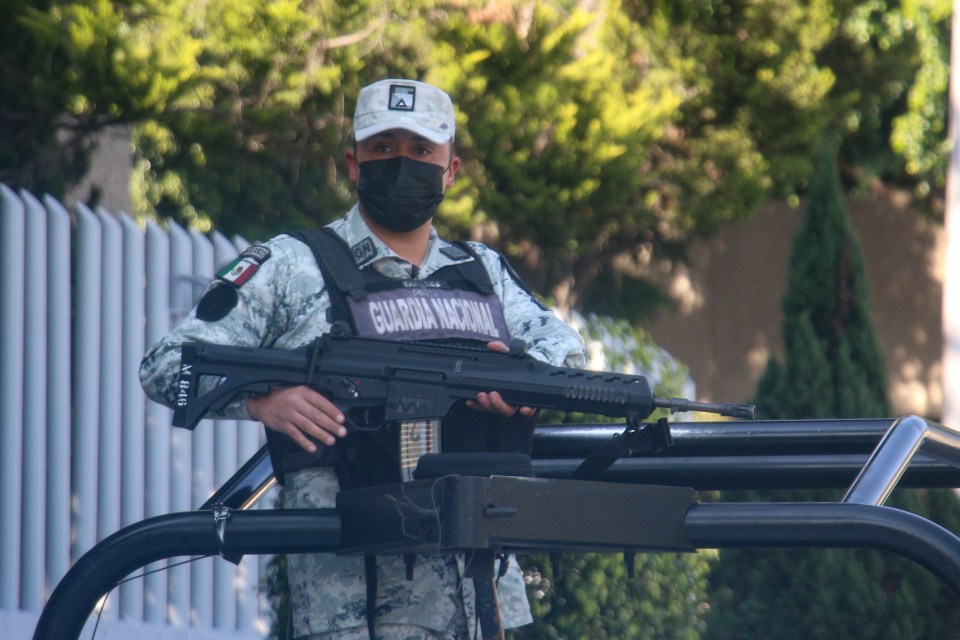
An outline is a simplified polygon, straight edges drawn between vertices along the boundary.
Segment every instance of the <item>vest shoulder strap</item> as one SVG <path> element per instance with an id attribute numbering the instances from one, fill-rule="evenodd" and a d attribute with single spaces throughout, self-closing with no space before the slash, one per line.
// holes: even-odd
<path id="1" fill-rule="evenodd" d="M 473 247 L 464 241 L 456 241 L 451 244 L 465 253 L 465 256 L 473 257 L 473 260 L 461 263 L 456 266 L 460 273 L 462 278 L 474 285 L 480 293 L 487 294 L 492 294 L 494 291 L 492 280 L 481 259 Z"/>
<path id="2" fill-rule="evenodd" d="M 348 246 L 332 229 L 323 228 L 293 231 L 288 234 L 306 244 L 311 249 L 326 286 L 331 306 L 327 310 L 327 320 L 332 324 L 336 322 L 345 322 L 356 335 L 356 330 L 347 300 L 347 295 L 355 299 L 362 299 L 367 293 L 363 276 L 356 267 Z"/>
<path id="3" fill-rule="evenodd" d="M 351 296 L 355 299 L 360 299 L 367 295 L 366 283 L 361 272 L 356 266 L 350 249 L 344 241 L 331 229 L 325 227 L 320 229 L 309 229 L 290 232 L 289 235 L 302 241 L 310 247 L 328 287 L 334 286 L 337 290 Z"/>
<path id="4" fill-rule="evenodd" d="M 311 229 L 289 232 L 289 235 L 307 244 L 311 249 L 326 281 L 331 281 L 338 291 L 351 296 L 356 301 L 368 295 L 370 284 L 355 263 L 350 248 L 332 229 L 325 227 L 320 229 Z M 491 278 L 474 248 L 464 241 L 456 241 L 448 248 L 447 255 L 456 250 L 454 259 L 473 258 L 471 260 L 451 266 L 459 273 L 461 278 L 475 287 L 481 293 L 492 294 L 494 290 Z"/>

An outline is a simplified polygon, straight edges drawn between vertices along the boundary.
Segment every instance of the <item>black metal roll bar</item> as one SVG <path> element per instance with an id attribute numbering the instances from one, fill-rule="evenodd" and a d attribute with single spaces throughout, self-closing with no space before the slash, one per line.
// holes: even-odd
<path id="1" fill-rule="evenodd" d="M 622 458 L 603 476 L 603 480 L 650 483 L 706 489 L 735 487 L 826 486 L 850 486 L 843 503 L 696 503 L 687 510 L 682 521 L 683 536 L 696 548 L 858 547 L 890 551 L 926 567 L 960 596 L 960 537 L 920 516 L 881 505 L 897 482 L 910 482 L 917 486 L 960 486 L 960 432 L 911 415 L 896 420 L 851 420 L 682 423 L 671 425 L 674 445 L 663 454 Z M 340 547 L 340 515 L 334 510 L 244 510 L 269 488 L 273 473 L 265 450 L 259 452 L 198 511 L 157 517 L 126 527 L 95 546 L 77 561 L 55 589 L 41 614 L 34 640 L 78 638 L 97 601 L 134 570 L 161 559 L 187 555 L 220 555 L 228 559 L 248 554 L 303 552 L 336 552 Z M 568 477 L 586 455 L 621 431 L 613 424 L 538 427 L 534 443 L 534 469 L 539 481 Z"/>
<path id="2" fill-rule="evenodd" d="M 724 490 L 757 488 L 848 488 L 896 420 L 880 419 L 689 422 L 671 423 L 672 446 L 655 455 L 640 454 L 619 460 L 601 478 L 606 481 L 686 486 L 702 490 Z M 623 430 L 623 426 L 615 424 L 538 425 L 534 434 L 532 458 L 535 476 L 560 479 L 570 477 L 583 458 Z M 209 508 L 216 503 L 239 509 L 248 501 L 254 501 L 271 483 L 273 471 L 267 450 L 264 446 L 200 507 Z M 899 487 L 960 488 L 960 467 L 920 451 L 899 480 Z"/>
<path id="3" fill-rule="evenodd" d="M 263 554 L 305 552 L 333 552 L 340 543 L 340 520 L 335 510 L 258 510 L 242 511 L 219 508 L 214 510 L 177 513 L 151 518 L 124 528 L 95 545 L 75 563 L 56 587 L 41 613 L 34 635 L 35 639 L 53 640 L 78 638 L 87 619 L 100 599 L 118 585 L 125 576 L 153 562 L 179 556 L 221 555 L 228 558 L 246 554 Z"/>
<path id="4" fill-rule="evenodd" d="M 230 511 L 227 524 L 221 527 L 213 510 L 181 513 L 153 518 L 123 529 L 88 551 L 61 580 L 42 612 L 34 636 L 34 640 L 77 639 L 99 599 L 108 593 L 128 574 L 157 560 L 187 555 L 232 555 L 302 552 L 335 552 L 340 544 L 340 518 L 335 510 L 257 510 L 253 511 Z M 686 538 L 698 548 L 858 547 L 884 550 L 903 556 L 927 568 L 960 596 L 960 538 L 939 526 L 916 515 L 888 507 L 838 503 L 704 503 L 689 508 L 683 525 Z"/>

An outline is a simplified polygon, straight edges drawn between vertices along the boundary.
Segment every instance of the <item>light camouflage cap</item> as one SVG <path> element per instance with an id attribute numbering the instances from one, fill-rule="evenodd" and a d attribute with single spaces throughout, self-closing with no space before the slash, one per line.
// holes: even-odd
<path id="1" fill-rule="evenodd" d="M 364 87 L 359 94 L 354 117 L 355 138 L 358 142 L 389 129 L 404 129 L 423 136 L 434 143 L 440 144 L 452 140 L 455 134 L 455 119 L 452 101 L 446 93 L 433 86 L 419 81 L 399 79 L 386 79 Z"/>

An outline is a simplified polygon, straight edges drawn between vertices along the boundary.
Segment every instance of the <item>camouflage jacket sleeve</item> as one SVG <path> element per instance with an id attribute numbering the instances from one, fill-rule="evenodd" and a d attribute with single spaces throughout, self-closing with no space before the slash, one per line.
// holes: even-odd
<path id="1" fill-rule="evenodd" d="M 522 340 L 527 346 L 528 352 L 534 357 L 551 364 L 582 368 L 587 365 L 586 351 L 582 338 L 574 328 L 559 318 L 556 313 L 545 306 L 523 285 L 516 274 L 502 256 L 483 244 L 471 242 L 472 246 L 483 261 L 493 280 L 496 292 L 502 303 L 508 329 L 512 338 Z"/>
<path id="2" fill-rule="evenodd" d="M 173 330 L 148 350 L 140 365 L 140 382 L 149 398 L 171 407 L 175 400 L 180 358 L 180 345 L 190 341 L 237 346 L 268 347 L 292 349 L 305 344 L 329 328 L 324 312 L 329 303 L 323 281 L 310 250 L 302 243 L 287 236 L 280 236 L 262 245 L 270 255 L 241 286 L 219 278 L 209 285 L 199 303 Z M 226 417 L 249 419 L 243 402 L 236 402 L 223 413 Z"/>

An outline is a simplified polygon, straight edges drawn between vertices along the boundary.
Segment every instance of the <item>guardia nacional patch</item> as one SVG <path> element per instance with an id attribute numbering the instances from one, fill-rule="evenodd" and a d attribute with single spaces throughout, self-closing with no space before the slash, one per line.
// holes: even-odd
<path id="1" fill-rule="evenodd" d="M 268 247 L 261 245 L 253 245 L 241 252 L 239 257 L 244 258 L 250 258 L 262 265 L 265 262 L 271 257 L 271 251 Z"/>

